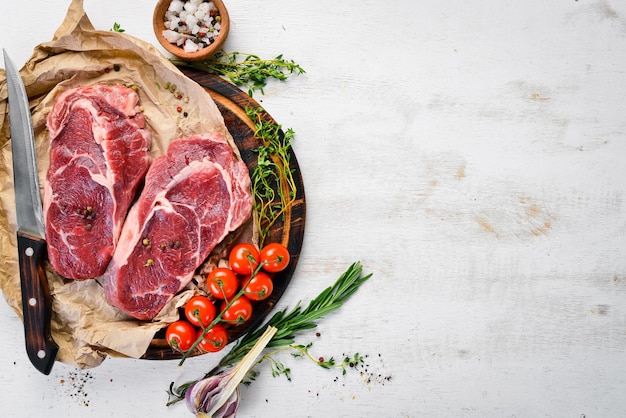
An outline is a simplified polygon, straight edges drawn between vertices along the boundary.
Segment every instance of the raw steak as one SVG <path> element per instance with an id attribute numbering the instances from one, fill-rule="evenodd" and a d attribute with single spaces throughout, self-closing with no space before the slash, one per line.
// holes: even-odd
<path id="1" fill-rule="evenodd" d="M 152 136 L 145 128 L 144 116 L 139 110 L 137 93 L 131 89 L 123 86 L 94 85 L 70 89 L 59 96 L 47 118 L 50 141 L 50 163 L 44 187 L 44 211 L 49 260 L 53 268 L 63 277 L 75 279 L 86 279 L 101 276 L 112 258 L 124 219 L 151 161 L 148 152 Z"/>
<path id="2" fill-rule="evenodd" d="M 195 271 L 204 261 L 216 245 L 222 241 L 227 234 L 240 226 L 249 218 L 252 208 L 252 198 L 250 192 L 250 178 L 246 165 L 234 155 L 231 147 L 219 133 L 175 139 L 168 148 L 167 154 L 156 158 L 146 176 L 145 185 L 141 195 L 130 211 L 124 225 L 118 246 L 104 278 L 104 291 L 109 302 L 136 318 L 145 320 L 154 318 L 172 297 L 189 283 Z"/>

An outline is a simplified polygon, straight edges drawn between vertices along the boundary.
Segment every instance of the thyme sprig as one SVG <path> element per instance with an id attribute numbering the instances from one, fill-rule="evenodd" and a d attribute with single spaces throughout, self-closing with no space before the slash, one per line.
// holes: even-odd
<path id="1" fill-rule="evenodd" d="M 255 213 L 259 227 L 259 245 L 263 246 L 271 228 L 295 201 L 297 188 L 290 164 L 290 149 L 295 134 L 292 129 L 283 130 L 281 126 L 266 120 L 263 116 L 262 108 L 245 108 L 246 113 L 255 125 L 255 137 L 262 144 L 255 149 L 257 156 L 257 164 L 254 168 L 251 176 Z"/>
<path id="2" fill-rule="evenodd" d="M 238 52 L 228 52 L 220 50 L 208 60 L 200 61 L 185 61 L 174 58 L 170 60 L 177 65 L 183 65 L 202 70 L 224 78 L 243 89 L 247 89 L 248 95 L 252 97 L 254 91 L 259 91 L 264 95 L 264 89 L 269 79 L 274 79 L 282 81 L 287 80 L 290 75 L 295 74 L 297 75 L 305 73 L 304 69 L 293 61 L 284 59 L 281 54 L 272 59 L 263 59 L 257 55 Z"/>
<path id="3" fill-rule="evenodd" d="M 333 285 L 325 289 L 304 308 L 298 303 L 291 309 L 286 308 L 277 312 L 263 324 L 257 326 L 240 339 L 220 361 L 217 366 L 206 374 L 200 379 L 177 386 L 172 382 L 169 389 L 169 400 L 167 405 L 171 405 L 183 399 L 189 387 L 198 381 L 218 373 L 240 361 L 250 350 L 255 344 L 269 325 L 278 329 L 266 347 L 275 349 L 294 345 L 296 333 L 315 328 L 318 320 L 341 307 L 359 288 L 362 284 L 370 278 L 372 274 L 363 275 L 361 262 L 355 262 L 341 275 Z M 324 365 L 331 367 L 330 361 Z"/>
<path id="4" fill-rule="evenodd" d="M 348 368 L 356 368 L 364 362 L 364 358 L 358 352 L 350 356 L 344 354 L 342 362 L 338 362 L 333 356 L 327 359 L 323 357 L 316 358 L 309 352 L 313 344 L 312 342 L 306 345 L 298 344 L 293 344 L 277 349 L 272 352 L 266 354 L 258 360 L 255 366 L 266 360 L 270 365 L 272 377 L 284 375 L 287 380 L 291 381 L 291 369 L 281 362 L 276 359 L 276 355 L 283 351 L 292 350 L 291 356 L 294 358 L 305 358 L 322 368 L 327 369 L 340 368 L 342 371 L 342 375 L 346 375 Z M 258 376 L 258 372 L 254 370 L 252 367 L 247 376 L 247 380 L 243 381 L 244 384 L 248 385 Z"/>

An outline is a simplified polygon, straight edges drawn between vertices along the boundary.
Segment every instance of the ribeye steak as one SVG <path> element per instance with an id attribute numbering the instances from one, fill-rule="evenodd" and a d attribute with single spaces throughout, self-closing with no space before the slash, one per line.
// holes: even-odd
<path id="1" fill-rule="evenodd" d="M 47 119 L 50 141 L 50 163 L 44 187 L 44 211 L 49 260 L 53 268 L 63 277 L 75 279 L 85 279 L 97 277 L 104 273 L 113 255 L 124 219 L 148 168 L 151 160 L 148 151 L 151 141 L 151 134 L 144 128 L 145 121 L 138 105 L 139 98 L 136 92 L 124 86 L 93 85 L 69 89 L 58 97 Z"/>
<path id="2" fill-rule="evenodd" d="M 124 224 L 119 243 L 104 278 L 104 291 L 110 303 L 136 318 L 145 320 L 154 318 L 174 295 L 190 282 L 196 269 L 201 265 L 216 245 L 248 219 L 252 210 L 252 199 L 250 191 L 250 179 L 247 167 L 235 154 L 221 134 L 215 133 L 180 138 L 172 141 L 166 154 L 155 159 L 146 176 L 144 188 L 138 200 L 132 207 Z"/>

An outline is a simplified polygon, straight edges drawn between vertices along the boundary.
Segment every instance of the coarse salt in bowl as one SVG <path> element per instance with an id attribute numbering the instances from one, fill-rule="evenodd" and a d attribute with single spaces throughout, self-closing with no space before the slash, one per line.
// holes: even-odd
<path id="1" fill-rule="evenodd" d="M 159 42 L 168 52 L 181 59 L 189 61 L 206 60 L 220 50 L 227 38 L 230 26 L 230 22 L 228 12 L 222 0 L 159 0 L 155 7 L 153 17 L 153 26 L 156 37 Z"/>

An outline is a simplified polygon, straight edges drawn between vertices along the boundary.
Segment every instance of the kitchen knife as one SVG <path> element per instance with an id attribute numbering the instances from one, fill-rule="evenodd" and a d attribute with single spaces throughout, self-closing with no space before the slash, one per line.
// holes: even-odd
<path id="1" fill-rule="evenodd" d="M 50 373 L 58 351 L 58 346 L 52 339 L 50 331 L 51 309 L 51 299 L 44 264 L 47 249 L 44 231 L 43 215 L 34 145 L 34 136 L 28 100 L 23 82 L 19 73 L 4 49 L 3 49 L 8 91 L 8 101 L 13 163 L 17 226 L 17 235 L 24 329 L 27 355 L 35 368 L 46 375 Z"/>

